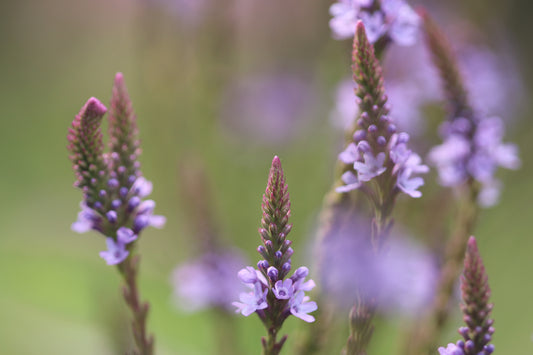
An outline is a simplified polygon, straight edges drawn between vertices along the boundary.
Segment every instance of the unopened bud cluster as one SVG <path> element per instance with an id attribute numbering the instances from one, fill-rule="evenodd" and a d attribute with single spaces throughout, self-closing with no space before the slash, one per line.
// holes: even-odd
<path id="1" fill-rule="evenodd" d="M 108 249 L 99 254 L 109 265 L 118 264 L 128 257 L 130 249 L 141 231 L 148 226 L 161 227 L 165 224 L 165 217 L 154 215 L 155 202 L 151 200 L 142 200 L 152 192 L 152 183 L 141 176 L 139 158 L 140 150 L 137 135 L 138 131 L 135 118 L 124 82 L 122 74 L 118 73 L 115 78 L 109 118 L 110 152 L 104 154 L 104 147 L 100 125 L 107 109 L 96 97 L 89 99 L 72 123 L 68 136 L 70 156 L 77 178 L 75 186 L 81 188 L 84 195 L 77 221 L 72 225 L 72 229 L 81 234 L 93 229 L 105 236 Z"/>

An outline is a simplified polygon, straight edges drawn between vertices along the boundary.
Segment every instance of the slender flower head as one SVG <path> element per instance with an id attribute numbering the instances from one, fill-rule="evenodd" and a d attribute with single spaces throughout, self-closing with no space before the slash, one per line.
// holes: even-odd
<path id="1" fill-rule="evenodd" d="M 96 99 L 91 97 L 74 120 L 68 134 L 70 156 L 77 178 L 75 185 L 83 190 L 84 195 L 77 221 L 72 225 L 72 229 L 80 234 L 94 229 L 105 236 L 108 249 L 100 254 L 109 265 L 118 264 L 127 258 L 130 250 L 142 230 L 147 226 L 162 227 L 165 221 L 164 217 L 152 214 L 156 203 L 151 200 L 141 200 L 152 192 L 152 184 L 141 176 L 139 157 L 140 152 L 137 125 L 122 74 L 118 73 L 115 78 L 109 118 L 109 133 L 110 139 L 109 152 L 105 154 L 100 125 L 107 108 Z"/>
<path id="2" fill-rule="evenodd" d="M 333 17 L 329 23 L 335 39 L 345 39 L 353 37 L 357 21 L 362 21 L 367 29 L 368 40 L 371 44 L 380 41 L 384 43 L 393 42 L 403 46 L 409 46 L 415 43 L 418 36 L 420 20 L 418 15 L 405 1 L 401 0 L 339 0 L 330 7 L 330 13 Z"/>
<path id="3" fill-rule="evenodd" d="M 470 237 L 467 246 L 464 265 L 464 271 L 461 277 L 461 287 L 463 303 L 461 306 L 466 327 L 459 328 L 459 332 L 463 337 L 465 341 L 465 355 L 487 355 L 493 352 L 494 346 L 490 344 L 494 330 L 493 325 L 494 321 L 490 317 L 493 306 L 489 301 L 491 292 L 488 282 L 488 277 L 474 237 Z"/>
<path id="4" fill-rule="evenodd" d="M 374 49 L 368 41 L 363 22 L 358 21 L 354 42 L 353 57 L 353 77 L 357 87 L 355 91 L 360 113 L 357 122 L 357 129 L 353 135 L 353 140 L 339 156 L 340 160 L 347 165 L 346 171 L 342 177 L 343 185 L 337 188 L 337 192 L 345 192 L 355 189 L 362 189 L 371 199 L 378 208 L 389 207 L 393 205 L 395 197 L 400 191 L 416 198 L 422 196 L 418 188 L 423 185 L 423 179 L 412 175 L 428 172 L 428 167 L 422 164 L 419 156 L 408 148 L 409 137 L 406 133 L 398 132 L 396 126 L 388 115 L 389 110 L 383 84 L 382 70 L 374 53 Z"/>
<path id="5" fill-rule="evenodd" d="M 443 139 L 443 143 L 433 148 L 429 154 L 429 159 L 438 169 L 440 182 L 443 186 L 458 187 L 470 181 L 482 185 L 477 202 L 484 207 L 488 207 L 497 203 L 501 183 L 494 176 L 498 167 L 513 169 L 519 168 L 520 164 L 517 147 L 512 144 L 503 143 L 504 127 L 501 118 L 483 116 L 476 112 L 472 108 L 454 56 L 446 39 L 433 21 L 427 14 L 423 12 L 424 23 L 428 46 L 432 52 L 433 60 L 440 73 L 446 94 L 450 113 L 450 119 L 441 125 L 440 133 Z"/>
<path id="6" fill-rule="evenodd" d="M 257 249 L 262 258 L 257 264 L 258 268 L 246 267 L 238 272 L 238 277 L 244 284 L 253 289 L 253 292 L 240 294 L 240 302 L 233 303 L 238 313 L 247 316 L 256 312 L 270 333 L 268 341 L 263 338 L 263 346 L 266 354 L 277 354 L 285 341 L 286 337 L 277 342 L 276 335 L 286 318 L 291 314 L 307 322 L 314 322 L 314 317 L 308 314 L 318 309 L 316 303 L 309 300 L 305 293 L 313 288 L 315 284 L 312 280 L 304 281 L 310 271 L 305 267 L 301 267 L 295 270 L 291 277 L 287 277 L 291 270 L 291 258 L 293 254 L 292 243 L 287 237 L 293 226 L 289 223 L 290 211 L 290 205 L 288 189 L 279 157 L 275 156 L 273 160 L 269 174 L 266 190 L 263 196 L 261 226 L 258 230 L 263 243 Z"/>

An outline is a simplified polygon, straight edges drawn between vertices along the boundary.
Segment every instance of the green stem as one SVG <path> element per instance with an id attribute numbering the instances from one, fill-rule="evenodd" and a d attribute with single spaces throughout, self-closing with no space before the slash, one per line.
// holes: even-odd
<path id="1" fill-rule="evenodd" d="M 152 335 L 148 335 L 146 329 L 146 321 L 149 308 L 149 304 L 146 302 L 141 302 L 136 280 L 138 271 L 138 266 L 140 257 L 138 255 L 128 258 L 117 267 L 124 279 L 125 283 L 123 290 L 123 295 L 125 300 L 133 315 L 132 326 L 133 337 L 136 345 L 135 355 L 152 355 L 154 352 L 154 339 Z"/>
<path id="2" fill-rule="evenodd" d="M 478 188 L 475 182 L 469 181 L 466 187 L 467 193 L 464 194 L 463 200 L 459 205 L 456 219 L 457 223 L 447 245 L 444 255 L 445 262 L 442 268 L 441 273 L 437 287 L 436 295 L 433 306 L 428 316 L 423 321 L 418 323 L 411 335 L 407 345 L 404 350 L 404 355 L 423 355 L 434 352 L 438 345 L 438 338 L 448 320 L 450 312 L 449 305 L 457 279 L 463 268 L 463 260 L 465 253 L 468 239 L 473 233 L 479 212 L 479 208 L 477 204 Z"/>

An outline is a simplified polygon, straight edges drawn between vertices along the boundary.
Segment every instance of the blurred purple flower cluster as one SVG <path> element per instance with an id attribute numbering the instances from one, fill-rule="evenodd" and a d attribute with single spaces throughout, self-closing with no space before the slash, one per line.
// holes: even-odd
<path id="1" fill-rule="evenodd" d="M 245 262 L 245 260 L 241 253 L 234 250 L 226 251 L 208 252 L 193 260 L 186 263 L 182 264 L 173 271 L 172 283 L 174 287 L 174 293 L 177 299 L 178 306 L 186 310 L 191 312 L 213 307 L 217 307 L 229 310 L 231 307 L 231 302 L 238 297 L 240 288 L 240 282 L 235 276 Z"/>
<path id="2" fill-rule="evenodd" d="M 396 43 L 403 46 L 408 46 L 415 43 L 419 33 L 420 18 L 412 8 L 403 0 L 340 0 L 330 6 L 330 13 L 333 17 L 330 21 L 330 27 L 333 33 L 334 38 L 339 39 L 346 39 L 353 38 L 357 21 L 361 20 L 365 26 L 369 42 L 374 43 L 383 38 L 387 40 L 391 40 Z"/>
<path id="3" fill-rule="evenodd" d="M 450 122 L 442 123 L 441 132 L 443 143 L 433 148 L 429 154 L 429 158 L 437 167 L 441 184 L 445 186 L 458 186 L 466 181 L 470 177 L 481 183 L 482 187 L 477 201 L 484 207 L 493 206 L 499 199 L 500 182 L 493 176 L 499 166 L 509 169 L 518 169 L 520 165 L 517 145 L 502 142 L 504 127 L 502 120 L 496 117 L 490 118 L 482 118 L 474 122 L 465 118 L 457 118 Z"/>

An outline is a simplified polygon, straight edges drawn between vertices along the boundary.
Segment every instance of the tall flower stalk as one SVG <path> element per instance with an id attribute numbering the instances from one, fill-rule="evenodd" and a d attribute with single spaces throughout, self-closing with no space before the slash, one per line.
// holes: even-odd
<path id="1" fill-rule="evenodd" d="M 447 348 L 440 347 L 438 350 L 441 355 L 491 355 L 494 351 L 494 345 L 490 344 L 494 330 L 493 326 L 494 320 L 490 318 L 490 314 L 493 308 L 493 304 L 489 303 L 491 293 L 485 268 L 477 246 L 476 240 L 472 235 L 468 240 L 464 262 L 464 270 L 461 276 L 461 286 L 462 300 L 461 309 L 463 313 L 463 319 L 466 325 L 458 330 L 464 340 L 460 340 L 455 344 L 448 344 Z"/>
<path id="2" fill-rule="evenodd" d="M 459 197 L 457 204 L 457 216 L 453 230 L 444 253 L 444 263 L 438 284 L 434 304 L 425 320 L 417 326 L 406 350 L 405 354 L 424 354 L 435 349 L 439 335 L 447 322 L 450 313 L 449 304 L 456 280 L 461 270 L 462 260 L 469 236 L 473 234 L 480 208 L 491 206 L 497 203 L 501 183 L 494 176 L 498 167 L 517 169 L 520 163 L 515 145 L 502 143 L 504 129 L 502 121 L 495 117 L 485 117 L 472 107 L 456 60 L 447 39 L 427 13 L 422 10 L 427 45 L 431 52 L 434 64 L 439 71 L 447 101 L 449 119 L 441 125 L 442 143 L 431 150 L 428 157 L 437 169 L 441 185 L 453 188 Z"/>
<path id="3" fill-rule="evenodd" d="M 275 156 L 270 169 L 266 190 L 263 196 L 261 226 L 258 230 L 263 243 L 257 249 L 262 258 L 257 264 L 258 269 L 247 267 L 238 272 L 238 276 L 243 283 L 250 288 L 252 292 L 240 294 L 240 302 L 232 303 L 237 307 L 237 311 L 246 316 L 256 313 L 263 323 L 268 333 L 267 337 L 262 338 L 263 355 L 274 355 L 279 354 L 287 338 L 286 334 L 278 340 L 278 336 L 285 319 L 291 315 L 299 318 L 307 322 L 312 322 L 316 319 L 309 313 L 317 309 L 316 303 L 309 300 L 305 293 L 313 288 L 316 284 L 312 280 L 304 281 L 309 273 L 308 267 L 300 267 L 294 271 L 293 276 L 287 277 L 291 269 L 291 258 L 293 254 L 292 243 L 287 237 L 293 226 L 289 223 L 290 211 L 290 204 L 288 190 L 279 158 Z"/>
<path id="4" fill-rule="evenodd" d="M 83 190 L 83 199 L 77 221 L 72 224 L 72 231 L 83 233 L 93 230 L 103 235 L 108 249 L 99 253 L 108 265 L 116 265 L 124 280 L 123 296 L 133 315 L 132 329 L 136 347 L 135 353 L 145 355 L 154 353 L 154 337 L 147 332 L 146 325 L 149 303 L 141 301 L 137 283 L 140 255 L 134 255 L 136 243 L 142 230 L 150 225 L 160 229 L 164 224 L 166 218 L 152 214 L 156 203 L 151 200 L 142 200 L 152 192 L 152 184 L 142 176 L 138 159 L 140 152 L 136 120 L 122 74 L 118 73 L 115 78 L 109 116 L 109 152 L 104 154 L 103 138 L 100 125 L 107 109 L 97 98 L 90 98 L 73 121 L 68 136 L 70 156 L 77 179 L 74 185 Z"/>
<path id="5" fill-rule="evenodd" d="M 339 156 L 339 160 L 345 164 L 345 171 L 342 176 L 343 185 L 336 187 L 337 193 L 348 193 L 353 190 L 360 190 L 369 199 L 373 215 L 371 239 L 376 254 L 380 252 L 392 226 L 391 217 L 396 198 L 401 191 L 417 199 L 422 195 L 418 188 L 424 184 L 423 178 L 414 176 L 428 172 L 428 167 L 421 164 L 421 157 L 408 148 L 408 133 L 398 131 L 390 116 L 383 84 L 382 70 L 373 48 L 367 38 L 364 24 L 360 20 L 356 27 L 353 48 L 353 78 L 357 86 L 356 93 L 360 114 L 352 141 Z M 377 306 L 374 298 L 367 299 L 363 295 L 353 307 L 350 317 L 350 335 L 344 352 L 349 355 L 363 355 L 370 340 L 372 327 L 371 322 Z"/>

